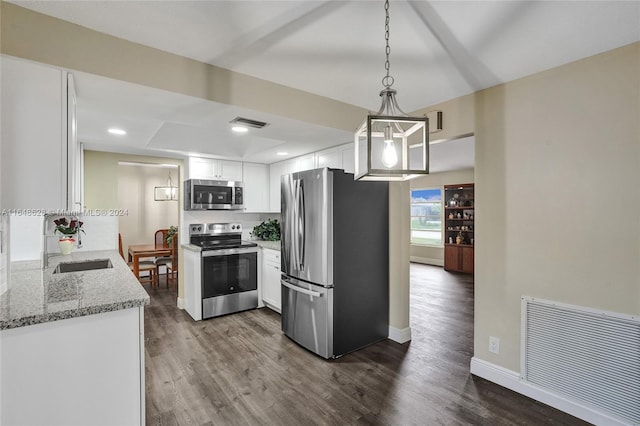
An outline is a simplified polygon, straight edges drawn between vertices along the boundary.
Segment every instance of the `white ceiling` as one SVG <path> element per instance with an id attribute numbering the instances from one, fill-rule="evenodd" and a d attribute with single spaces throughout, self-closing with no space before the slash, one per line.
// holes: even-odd
<path id="1" fill-rule="evenodd" d="M 17 1 L 13 3 L 118 37 L 372 110 L 377 110 L 384 71 L 384 10 L 382 1 L 323 1 L 301 0 L 275 1 Z M 640 40 L 640 1 L 391 1 L 390 5 L 391 70 L 400 107 L 408 112 Z M 193 152 L 267 163 L 279 160 L 274 152 L 286 149 L 292 156 L 352 141 L 350 133 L 139 86 L 77 72 L 79 136 L 89 148 L 149 152 Z M 432 145 L 432 170 L 468 167 L 473 164 L 473 138 Z M 244 135 L 230 135 L 228 121 L 238 115 L 271 123 L 267 128 Z M 126 127 L 130 134 L 118 141 L 103 130 L 111 124 Z"/>

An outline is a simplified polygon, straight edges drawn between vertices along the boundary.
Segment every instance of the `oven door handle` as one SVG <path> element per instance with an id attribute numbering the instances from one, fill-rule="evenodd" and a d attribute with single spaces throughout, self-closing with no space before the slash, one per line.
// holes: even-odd
<path id="1" fill-rule="evenodd" d="M 322 293 L 310 290 L 290 284 L 287 281 L 281 280 L 281 284 L 286 287 L 294 291 L 307 295 L 314 297 L 322 297 Z"/>
<path id="2" fill-rule="evenodd" d="M 208 257 L 228 255 L 239 254 L 257 253 L 258 251 L 256 247 L 252 248 L 234 248 L 218 250 L 206 250 L 202 251 L 202 257 Z"/>

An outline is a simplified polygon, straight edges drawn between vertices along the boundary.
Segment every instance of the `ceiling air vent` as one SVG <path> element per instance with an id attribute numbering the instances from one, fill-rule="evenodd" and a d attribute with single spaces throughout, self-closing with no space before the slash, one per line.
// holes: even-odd
<path id="1" fill-rule="evenodd" d="M 229 122 L 235 124 L 239 124 L 254 128 L 256 128 L 260 129 L 268 125 L 268 123 L 263 122 L 249 119 L 240 117 L 237 117 L 232 120 Z"/>

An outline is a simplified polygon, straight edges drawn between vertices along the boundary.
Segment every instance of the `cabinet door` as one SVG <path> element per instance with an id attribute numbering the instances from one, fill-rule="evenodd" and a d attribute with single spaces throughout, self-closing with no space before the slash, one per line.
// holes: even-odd
<path id="1" fill-rule="evenodd" d="M 234 181 L 243 181 L 243 162 L 233 161 L 220 160 L 215 162 L 214 170 L 216 177 L 216 179 Z"/>
<path id="2" fill-rule="evenodd" d="M 205 158 L 193 157 L 189 157 L 188 166 L 189 164 L 189 169 L 188 173 L 189 179 L 216 180 L 215 171 L 215 160 Z"/>
<path id="3" fill-rule="evenodd" d="M 321 151 L 316 154 L 317 166 L 319 168 L 329 167 L 330 168 L 343 168 L 342 153 L 342 149 L 338 148 L 332 148 L 327 150 Z"/>
<path id="4" fill-rule="evenodd" d="M 270 212 L 280 212 L 281 208 L 281 176 L 289 173 L 289 164 L 286 162 L 272 163 L 269 168 L 270 174 L 269 183 L 270 181 L 270 188 L 269 192 L 270 200 Z"/>
<path id="5" fill-rule="evenodd" d="M 288 173 L 298 172 L 300 171 L 311 170 L 315 168 L 315 154 L 311 154 L 299 157 L 292 160 L 292 165 Z"/>
<path id="6" fill-rule="evenodd" d="M 82 192 L 83 182 L 82 165 L 83 147 L 78 143 L 77 136 L 77 117 L 76 113 L 77 107 L 77 100 L 73 75 L 69 73 L 67 75 L 67 165 L 68 163 L 67 174 L 68 187 L 67 190 L 67 208 L 72 211 L 83 211 L 83 196 Z"/>
<path id="7" fill-rule="evenodd" d="M 184 298 L 184 308 L 195 321 L 202 320 L 202 304 L 201 269 L 201 253 L 185 249 L 182 250 L 183 262 L 184 263 L 180 273 L 183 274 Z"/>
<path id="8" fill-rule="evenodd" d="M 461 271 L 467 273 L 474 273 L 474 247 L 461 247 Z"/>
<path id="9" fill-rule="evenodd" d="M 269 205 L 270 201 L 269 194 L 270 190 L 269 185 L 269 165 L 252 163 L 243 163 L 244 200 L 245 212 L 265 212 L 269 211 Z"/>
<path id="10" fill-rule="evenodd" d="M 35 63 L 2 56 L 0 76 L 1 121 L 2 125 L 1 133 L 2 149 L 1 158 L 2 208 L 59 210 L 67 208 L 67 137 L 66 74 L 59 69 Z"/>
<path id="11" fill-rule="evenodd" d="M 444 258 L 444 269 L 448 271 L 456 271 L 460 270 L 460 250 L 457 246 L 445 245 Z"/>
<path id="12" fill-rule="evenodd" d="M 281 313 L 281 288 L 280 279 L 281 275 L 280 262 L 280 252 L 273 250 L 263 249 L 263 300 L 267 306 Z"/>
<path id="13" fill-rule="evenodd" d="M 355 159 L 354 146 L 351 143 L 342 150 L 342 167 L 346 172 L 351 173 L 355 173 Z"/>

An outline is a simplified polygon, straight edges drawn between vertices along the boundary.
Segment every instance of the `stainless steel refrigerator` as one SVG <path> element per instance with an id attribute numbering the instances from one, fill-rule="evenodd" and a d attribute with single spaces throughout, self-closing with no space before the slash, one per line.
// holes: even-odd
<path id="1" fill-rule="evenodd" d="M 388 182 L 354 181 L 353 175 L 342 170 L 324 168 L 284 175 L 281 179 L 281 250 L 282 330 L 288 337 L 309 350 L 327 359 L 337 357 L 386 338 L 388 334 L 389 291 L 388 280 Z"/>

